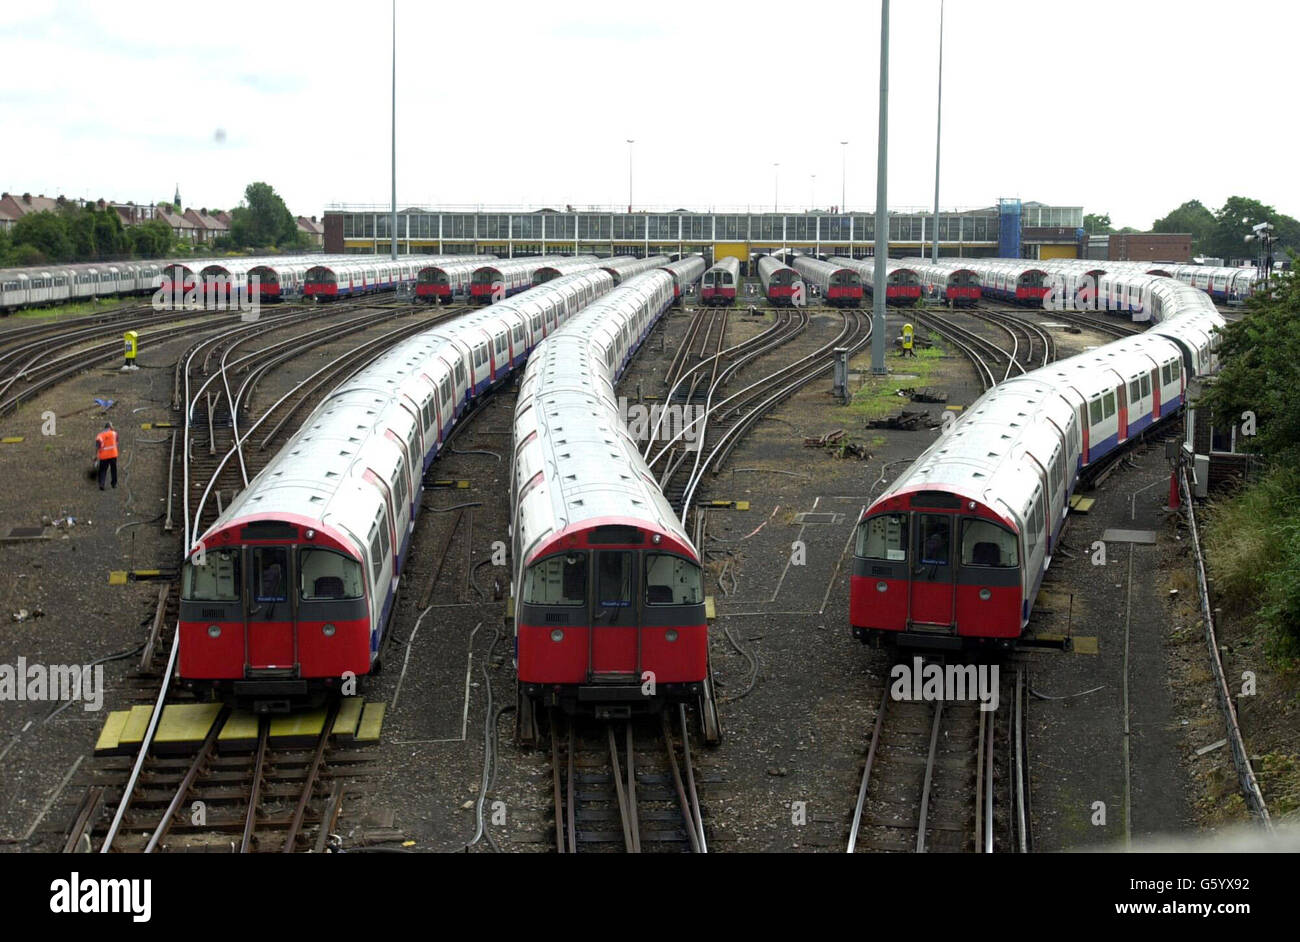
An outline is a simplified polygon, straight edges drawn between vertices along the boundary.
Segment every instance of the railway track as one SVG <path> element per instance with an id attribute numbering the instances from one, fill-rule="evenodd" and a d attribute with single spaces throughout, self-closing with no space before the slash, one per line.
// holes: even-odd
<path id="1" fill-rule="evenodd" d="M 121 359 L 123 355 L 123 342 L 118 330 L 125 325 L 148 329 L 141 341 L 155 344 L 191 334 L 196 330 L 219 329 L 239 322 L 238 314 L 180 313 L 145 313 L 130 320 L 123 319 L 113 326 L 78 327 L 14 344 L 0 352 L 0 416 L 7 415 L 38 393 L 95 366 Z"/>
<path id="2" fill-rule="evenodd" d="M 338 750 L 330 739 L 339 702 L 331 703 L 313 748 L 306 750 L 296 741 L 280 747 L 270 741 L 269 719 L 259 720 L 256 743 L 223 753 L 216 739 L 226 717 L 225 709 L 194 756 L 170 758 L 152 747 L 163 705 L 188 698 L 188 692 L 170 690 L 178 649 L 175 634 L 164 638 L 164 625 L 175 624 L 180 585 L 168 585 L 161 594 L 152 630 L 141 654 L 141 674 L 156 706 L 133 765 L 109 775 L 109 784 L 93 783 L 74 820 L 69 842 L 92 843 L 101 805 L 117 804 L 99 850 L 165 850 L 173 833 L 188 847 L 252 850 L 322 850 L 345 799 L 358 793 L 351 774 L 367 763 L 363 754 Z M 193 345 L 177 362 L 175 392 L 184 420 L 173 440 L 173 472 L 179 448 L 178 484 L 183 548 L 188 549 L 219 510 L 223 473 L 240 490 L 269 460 L 274 442 L 306 414 L 308 406 L 401 340 L 461 311 L 456 307 L 400 325 L 333 357 L 252 419 L 251 400 L 258 381 L 274 369 L 309 350 L 392 319 L 394 310 L 413 314 L 417 309 L 407 303 L 362 300 L 332 307 L 329 314 L 298 311 L 221 330 Z M 253 352 L 240 353 L 241 346 L 262 337 L 269 341 Z M 205 809 L 201 821 L 185 817 L 196 801 Z M 295 335 L 277 340 L 266 335 L 293 328 Z M 302 836 L 314 827 L 317 839 L 308 849 Z"/>
<path id="3" fill-rule="evenodd" d="M 991 323 L 1006 333 L 1012 341 L 1016 366 L 1024 372 L 1043 367 L 1057 358 L 1055 341 L 1049 330 L 1017 313 L 976 306 L 970 310 L 974 317 Z"/>
<path id="4" fill-rule="evenodd" d="M 671 705 L 657 716 L 640 720 L 601 721 L 581 726 L 573 717 L 562 721 L 554 710 L 549 715 L 552 796 L 555 810 L 555 845 L 558 853 L 622 852 L 682 852 L 707 853 L 708 847 L 703 821 L 685 706 L 678 704 L 673 723 Z"/>
<path id="5" fill-rule="evenodd" d="M 695 364 L 694 371 L 710 370 L 711 382 L 696 386 L 696 409 L 691 422 L 665 439 L 656 434 L 646 450 L 647 462 L 652 469 L 658 468 L 660 486 L 679 517 L 684 520 L 693 504 L 705 474 L 720 467 L 733 448 L 754 425 L 775 406 L 831 368 L 835 348 L 846 347 L 852 355 L 870 339 L 870 319 L 857 310 L 843 309 L 837 311 L 843 322 L 836 337 L 803 356 L 785 364 L 727 397 L 720 390 L 741 368 L 805 331 L 811 315 L 805 308 L 783 312 L 771 328 L 737 353 L 723 370 L 716 367 L 728 350 Z M 681 388 L 685 375 L 676 388 Z"/>
<path id="6" fill-rule="evenodd" d="M 882 693 L 849 830 L 846 852 L 1028 852 L 1032 850 L 1026 719 L 1028 681 L 1024 667 L 1017 664 L 1013 681 L 1001 685 L 998 711 L 982 711 L 977 701 L 904 701 L 892 699 L 889 687 Z"/>
<path id="7" fill-rule="evenodd" d="M 1093 316 L 1083 312 L 1052 309 L 1041 309 L 1043 315 L 1056 321 L 1060 321 L 1104 333 L 1110 336 L 1123 337 L 1144 332 L 1144 328 L 1129 320 L 1125 320 L 1118 317 Z M 984 313 L 1024 318 L 1026 308 L 1002 307 L 980 303 L 974 310 Z"/>

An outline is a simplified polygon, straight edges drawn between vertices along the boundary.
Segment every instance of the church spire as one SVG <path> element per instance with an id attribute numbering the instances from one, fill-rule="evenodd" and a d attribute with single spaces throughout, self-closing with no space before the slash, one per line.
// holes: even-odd
<path id="1" fill-rule="evenodd" d="M 182 210 L 181 196 L 179 192 L 179 186 L 177 183 L 173 202 L 177 213 L 181 212 Z"/>

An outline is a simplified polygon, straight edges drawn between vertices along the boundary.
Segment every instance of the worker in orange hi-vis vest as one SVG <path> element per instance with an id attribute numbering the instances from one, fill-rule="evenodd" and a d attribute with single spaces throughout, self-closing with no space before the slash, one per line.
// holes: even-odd
<path id="1" fill-rule="evenodd" d="M 117 488 L 117 480 L 118 436 L 111 422 L 106 422 L 103 430 L 96 437 L 95 441 L 98 461 L 98 484 L 100 491 L 104 490 L 107 471 L 111 468 L 111 483 L 113 488 Z"/>

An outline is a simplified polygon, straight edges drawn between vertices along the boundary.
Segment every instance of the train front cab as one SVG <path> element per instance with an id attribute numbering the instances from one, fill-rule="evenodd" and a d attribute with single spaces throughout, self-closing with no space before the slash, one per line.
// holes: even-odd
<path id="1" fill-rule="evenodd" d="M 415 292 L 418 299 L 425 301 L 444 303 L 452 299 L 452 291 L 449 275 L 445 269 L 433 266 L 426 266 L 421 268 L 418 274 Z"/>
<path id="2" fill-rule="evenodd" d="M 516 623 L 516 654 L 521 695 L 538 704 L 610 719 L 658 710 L 665 701 L 696 702 L 702 697 L 708 676 L 708 645 L 702 573 L 691 549 L 667 534 L 627 523 L 606 522 L 578 527 L 547 540 L 524 570 Z"/>
<path id="3" fill-rule="evenodd" d="M 360 677 L 370 671 L 372 641 L 364 566 L 341 536 L 313 528 L 310 521 L 255 520 L 210 535 L 201 555 L 195 553 L 185 562 L 179 623 L 180 636 L 179 673 L 184 683 L 261 712 L 283 712 L 299 705 L 320 702 L 330 689 L 338 687 L 346 670 Z"/>
<path id="4" fill-rule="evenodd" d="M 850 618 L 854 637 L 872 645 L 891 638 L 901 646 L 953 650 L 990 643 L 1007 648 L 1018 638 L 1023 624 L 1021 553 L 1014 522 L 998 515 L 981 502 L 963 499 L 945 491 L 917 491 L 895 495 L 877 504 L 858 526 L 852 577 Z"/>
<path id="5" fill-rule="evenodd" d="M 831 305 L 850 307 L 857 307 L 861 305 L 863 297 L 863 289 L 861 277 L 857 272 L 847 268 L 840 268 L 831 274 L 828 281 L 827 292 L 827 300 Z"/>

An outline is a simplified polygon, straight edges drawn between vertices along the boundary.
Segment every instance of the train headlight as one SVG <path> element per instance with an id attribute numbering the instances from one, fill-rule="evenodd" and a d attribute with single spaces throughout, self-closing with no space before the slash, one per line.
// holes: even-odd
<path id="1" fill-rule="evenodd" d="M 887 591 L 888 587 L 887 583 L 884 581 L 879 581 L 876 585 L 876 591 L 883 593 Z"/>
<path id="2" fill-rule="evenodd" d="M 325 637 L 333 637 L 337 630 L 335 625 L 331 623 L 327 623 L 322 628 L 322 632 Z"/>
<path id="3" fill-rule="evenodd" d="M 982 588 L 979 593 L 979 598 L 986 601 L 991 598 L 991 591 L 987 588 Z"/>
<path id="4" fill-rule="evenodd" d="M 221 626 L 214 624 L 208 626 L 207 633 L 211 638 L 219 638 L 221 634 Z"/>
<path id="5" fill-rule="evenodd" d="M 310 540 L 314 539 L 315 533 L 314 529 L 307 529 L 305 532 L 306 539 Z"/>
<path id="6" fill-rule="evenodd" d="M 553 642 L 561 642 L 564 637 L 564 633 L 562 629 L 557 628 L 550 631 L 550 637 Z"/>
<path id="7" fill-rule="evenodd" d="M 669 642 L 674 642 L 679 638 L 679 633 L 674 629 L 668 629 L 665 633 L 665 640 Z"/>

